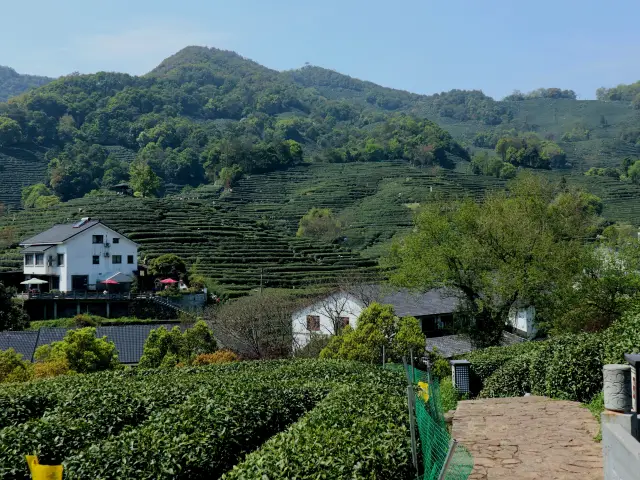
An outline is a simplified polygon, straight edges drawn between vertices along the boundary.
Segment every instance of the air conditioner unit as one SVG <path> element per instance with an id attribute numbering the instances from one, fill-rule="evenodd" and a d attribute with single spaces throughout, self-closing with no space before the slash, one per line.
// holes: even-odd
<path id="1" fill-rule="evenodd" d="M 109 257 L 110 256 L 109 252 L 105 252 L 104 255 L 104 257 Z"/>
<path id="2" fill-rule="evenodd" d="M 110 244 L 111 243 L 108 242 L 104 243 L 104 247 L 107 248 L 111 247 L 110 246 Z"/>

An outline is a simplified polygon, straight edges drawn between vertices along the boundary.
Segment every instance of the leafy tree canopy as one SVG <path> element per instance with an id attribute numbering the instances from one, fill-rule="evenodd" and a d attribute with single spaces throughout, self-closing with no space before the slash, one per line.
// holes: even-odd
<path id="1" fill-rule="evenodd" d="M 172 275 L 174 276 L 187 273 L 186 264 L 182 258 L 174 254 L 164 254 L 152 259 L 149 263 L 149 271 L 154 275 L 163 275 L 167 276 Z"/>
<path id="2" fill-rule="evenodd" d="M 159 328 L 151 331 L 144 345 L 143 354 L 139 363 L 140 368 L 174 367 L 179 364 L 190 364 L 200 355 L 214 353 L 217 349 L 217 343 L 211 331 L 204 321 L 199 321 L 191 328 L 186 329 L 183 334 L 179 327 L 175 327 L 170 331 L 164 328 Z"/>
<path id="3" fill-rule="evenodd" d="M 340 222 L 334 216 L 330 209 L 324 208 L 317 208 L 313 207 L 299 220 L 299 227 L 297 232 L 297 236 L 323 240 L 328 242 L 335 240 L 340 235 Z"/>

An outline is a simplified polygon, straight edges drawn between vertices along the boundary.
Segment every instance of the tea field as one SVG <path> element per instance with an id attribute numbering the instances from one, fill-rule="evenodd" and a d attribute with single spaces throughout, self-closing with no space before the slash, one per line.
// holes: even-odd
<path id="1" fill-rule="evenodd" d="M 64 464 L 66 479 L 243 479 L 314 478 L 349 479 L 382 478 L 413 479 L 404 374 L 353 362 L 303 360 L 241 363 L 171 370 L 125 371 L 66 377 L 0 388 L 0 478 L 8 480 L 29 479 L 25 454 L 36 453 L 43 464 Z"/>

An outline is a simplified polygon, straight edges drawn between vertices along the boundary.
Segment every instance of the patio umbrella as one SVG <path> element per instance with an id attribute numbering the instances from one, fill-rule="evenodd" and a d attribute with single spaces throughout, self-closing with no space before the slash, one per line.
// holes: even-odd
<path id="1" fill-rule="evenodd" d="M 160 283 L 163 284 L 173 284 L 178 283 L 178 281 L 171 278 L 167 278 L 167 279 L 160 280 Z"/>
<path id="2" fill-rule="evenodd" d="M 31 278 L 20 283 L 22 284 L 27 285 L 38 285 L 45 284 L 49 283 L 47 281 L 35 278 Z"/>
<path id="3" fill-rule="evenodd" d="M 107 279 L 105 280 L 100 282 L 100 283 L 112 285 L 118 284 L 120 283 L 115 280 L 111 279 Z"/>

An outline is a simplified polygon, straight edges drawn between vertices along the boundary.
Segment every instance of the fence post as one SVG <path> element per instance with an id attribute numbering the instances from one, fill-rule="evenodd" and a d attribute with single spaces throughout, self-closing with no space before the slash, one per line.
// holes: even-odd
<path id="1" fill-rule="evenodd" d="M 411 371 L 411 377 L 412 383 L 416 384 L 415 383 L 415 372 L 414 361 L 413 350 L 411 347 L 410 351 L 410 355 Z"/>
<path id="2" fill-rule="evenodd" d="M 449 444 L 448 453 L 437 480 L 444 480 L 445 476 L 450 464 L 453 457 L 454 452 L 457 446 L 457 441 L 454 439 L 452 439 Z"/>
<path id="3" fill-rule="evenodd" d="M 416 475 L 419 476 L 418 460 L 417 455 L 416 427 L 414 409 L 415 405 L 415 401 L 413 388 L 412 384 L 407 387 L 407 396 L 409 413 L 410 423 L 411 444 L 412 456 L 414 467 L 416 471 Z"/>

